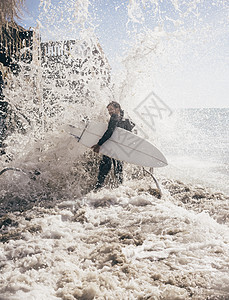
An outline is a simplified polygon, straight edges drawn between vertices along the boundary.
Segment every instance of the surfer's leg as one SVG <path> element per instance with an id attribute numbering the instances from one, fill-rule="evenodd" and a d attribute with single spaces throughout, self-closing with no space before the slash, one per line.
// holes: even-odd
<path id="1" fill-rule="evenodd" d="M 99 172 L 97 182 L 95 187 L 96 189 L 102 187 L 104 183 L 105 179 L 111 168 L 112 163 L 111 162 L 111 158 L 110 158 L 107 156 L 103 155 L 103 157 L 100 163 L 99 170 Z"/>
<path id="2" fill-rule="evenodd" d="M 114 170 L 114 174 L 116 179 L 119 184 L 122 184 L 123 182 L 123 162 L 122 162 L 118 160 L 114 160 L 113 158 Z"/>

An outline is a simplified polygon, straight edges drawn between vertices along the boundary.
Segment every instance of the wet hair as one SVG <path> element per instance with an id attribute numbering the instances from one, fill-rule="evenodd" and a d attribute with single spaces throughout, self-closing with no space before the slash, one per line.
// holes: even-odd
<path id="1" fill-rule="evenodd" d="M 122 118 L 124 114 L 124 112 L 121 107 L 119 103 L 115 101 L 113 101 L 111 102 L 107 105 L 107 109 L 109 106 L 114 106 L 112 107 L 117 108 L 120 110 L 120 114 Z"/>
<path id="2" fill-rule="evenodd" d="M 121 107 L 119 103 L 115 101 L 110 102 L 107 106 L 108 109 L 109 106 L 113 106 L 115 108 L 119 108 L 120 112 L 121 111 Z"/>

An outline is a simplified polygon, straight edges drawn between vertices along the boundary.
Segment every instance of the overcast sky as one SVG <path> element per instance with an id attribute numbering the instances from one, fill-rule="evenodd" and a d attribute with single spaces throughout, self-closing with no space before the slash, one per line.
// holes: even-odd
<path id="1" fill-rule="evenodd" d="M 77 33 L 84 28 L 93 28 L 101 44 L 114 72 L 119 70 L 123 58 L 129 55 L 127 51 L 143 41 L 148 45 L 150 41 L 149 34 L 154 39 L 152 32 L 156 32 L 156 38 L 160 40 L 160 33 L 163 40 L 161 44 L 163 49 L 161 56 L 157 56 L 155 63 L 155 69 L 153 62 L 151 68 L 158 71 L 157 76 L 154 72 L 150 75 L 147 69 L 149 65 L 146 59 L 140 70 L 141 74 L 146 70 L 147 76 L 152 76 L 155 89 L 164 97 L 168 97 L 177 107 L 229 107 L 229 2 L 225 0 L 205 0 L 201 1 L 193 0 L 99 0 L 45 0 L 26 0 L 27 11 L 19 23 L 26 28 L 35 27 L 40 24 L 43 39 L 60 39 L 77 38 Z"/>

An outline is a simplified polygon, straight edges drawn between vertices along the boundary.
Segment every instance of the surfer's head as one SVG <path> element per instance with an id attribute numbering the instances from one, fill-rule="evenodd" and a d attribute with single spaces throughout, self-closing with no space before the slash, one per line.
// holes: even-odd
<path id="1" fill-rule="evenodd" d="M 107 106 L 108 111 L 110 115 L 116 114 L 120 115 L 122 112 L 122 111 L 121 107 L 119 103 L 115 101 L 111 101 L 113 102 L 110 102 Z"/>

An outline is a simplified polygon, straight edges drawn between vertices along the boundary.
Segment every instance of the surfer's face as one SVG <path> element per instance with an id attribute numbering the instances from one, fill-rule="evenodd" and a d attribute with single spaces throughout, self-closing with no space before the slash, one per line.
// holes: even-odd
<path id="1" fill-rule="evenodd" d="M 109 112 L 110 116 L 113 114 L 120 114 L 120 112 L 119 108 L 115 108 L 113 105 L 109 105 L 107 109 L 108 109 L 108 114 Z"/>

